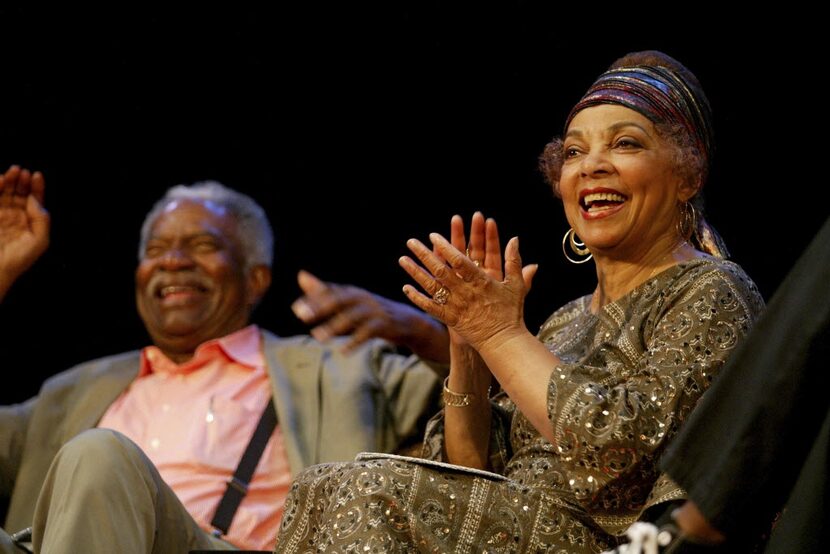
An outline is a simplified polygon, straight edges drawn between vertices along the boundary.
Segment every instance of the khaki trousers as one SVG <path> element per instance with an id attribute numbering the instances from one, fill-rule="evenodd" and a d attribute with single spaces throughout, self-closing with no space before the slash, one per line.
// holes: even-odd
<path id="1" fill-rule="evenodd" d="M 77 436 L 61 448 L 51 466 L 37 503 L 33 524 L 33 545 L 36 553 L 60 554 L 95 553 L 144 554 L 186 554 L 190 549 L 213 550 L 237 550 L 231 545 L 213 537 L 198 526 L 172 491 L 164 482 L 155 467 L 138 446 L 120 433 L 105 429 L 92 429 Z M 19 554 L 6 535 L 0 531 L 0 553 Z"/>

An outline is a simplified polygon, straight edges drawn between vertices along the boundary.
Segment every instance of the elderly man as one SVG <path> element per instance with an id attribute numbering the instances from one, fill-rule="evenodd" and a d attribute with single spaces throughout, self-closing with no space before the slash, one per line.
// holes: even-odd
<path id="1" fill-rule="evenodd" d="M 20 405 L 0 408 L 0 494 L 12 496 L 5 528 L 11 531 L 32 525 L 34 549 L 46 552 L 185 552 L 189 549 L 272 549 L 284 504 L 292 474 L 313 463 L 350 459 L 361 450 L 393 450 L 415 430 L 418 420 L 431 409 L 440 367 L 422 361 L 446 362 L 448 339 L 445 329 L 420 312 L 356 288 L 325 284 L 305 272 L 298 279 L 306 295 L 294 305 L 303 320 L 319 324 L 312 333 L 320 338 L 349 333 L 351 338 L 320 341 L 310 337 L 279 338 L 250 324 L 251 312 L 271 285 L 272 232 L 263 211 L 251 198 L 213 182 L 171 188 L 149 213 L 143 226 L 136 280 L 136 306 L 154 344 L 141 350 L 88 362 L 47 380 L 38 396 Z M 249 484 L 240 479 L 237 467 L 263 413 L 269 411 L 272 398 L 278 424 L 264 447 Z M 232 523 L 222 539 L 210 533 L 211 521 L 226 490 L 243 500 L 231 514 Z M 380 337 L 409 348 L 418 356 L 402 357 Z"/>

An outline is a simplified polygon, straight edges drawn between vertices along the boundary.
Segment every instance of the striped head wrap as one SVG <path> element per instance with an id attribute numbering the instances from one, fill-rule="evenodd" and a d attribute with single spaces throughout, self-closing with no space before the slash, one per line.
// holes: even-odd
<path id="1" fill-rule="evenodd" d="M 707 171 L 713 152 L 713 137 L 711 109 L 705 97 L 696 95 L 693 88 L 676 72 L 666 67 L 639 65 L 608 70 L 597 79 L 583 97 L 573 108 L 568 116 L 565 126 L 566 130 L 577 113 L 586 108 L 600 104 L 618 104 L 634 110 L 655 123 L 680 124 L 693 139 L 696 147 L 704 158 Z"/>
<path id="2" fill-rule="evenodd" d="M 565 126 L 565 131 L 577 113 L 586 108 L 601 104 L 618 104 L 634 110 L 655 123 L 678 124 L 685 129 L 704 160 L 704 173 L 701 177 L 701 185 L 705 184 L 713 154 L 714 142 L 711 109 L 707 99 L 685 80 L 681 74 L 667 67 L 656 65 L 635 65 L 628 67 L 621 67 L 608 70 L 597 79 L 578 103 L 570 111 Z M 694 207 L 690 206 L 694 217 L 692 238 L 702 250 L 720 258 L 727 258 L 729 254 L 724 241 L 717 232 Z"/>

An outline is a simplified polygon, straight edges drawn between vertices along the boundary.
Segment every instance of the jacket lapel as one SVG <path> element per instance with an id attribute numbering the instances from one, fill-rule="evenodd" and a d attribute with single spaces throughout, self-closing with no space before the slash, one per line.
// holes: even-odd
<path id="1" fill-rule="evenodd" d="M 119 358 L 113 361 L 109 360 L 85 374 L 75 389 L 75 393 L 70 405 L 76 407 L 67 413 L 63 422 L 60 443 L 63 444 L 80 433 L 96 426 L 107 409 L 128 386 L 137 375 L 139 370 L 139 352 L 131 352 L 127 356 Z"/>
<path id="2" fill-rule="evenodd" d="M 264 352 L 280 428 L 282 433 L 287 456 L 292 477 L 308 466 L 317 463 L 319 459 L 320 415 L 320 390 L 322 359 L 322 349 L 313 347 L 311 337 L 301 337 L 289 339 L 282 339 L 266 331 L 262 331 Z"/>

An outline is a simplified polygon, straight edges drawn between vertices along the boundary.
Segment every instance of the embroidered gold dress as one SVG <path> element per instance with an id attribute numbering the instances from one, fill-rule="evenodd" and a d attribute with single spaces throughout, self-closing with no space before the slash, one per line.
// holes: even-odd
<path id="1" fill-rule="evenodd" d="M 684 496 L 682 490 L 658 474 L 656 463 L 665 446 L 762 309 L 763 303 L 753 283 L 736 264 L 708 257 L 671 267 L 594 314 L 589 313 L 590 297 L 579 298 L 556 311 L 542 327 L 538 336 L 562 361 L 548 382 L 548 411 L 557 446 L 547 442 L 504 394 L 494 397 L 490 455 L 493 477 L 403 460 L 383 459 L 313 466 L 296 477 L 287 501 L 276 552 L 352 552 L 356 553 L 389 552 L 539 552 L 562 553 L 598 552 L 615 544 L 617 536 L 650 505 Z M 424 458 L 443 461 L 443 420 L 440 413 L 430 423 L 424 447 Z"/>

